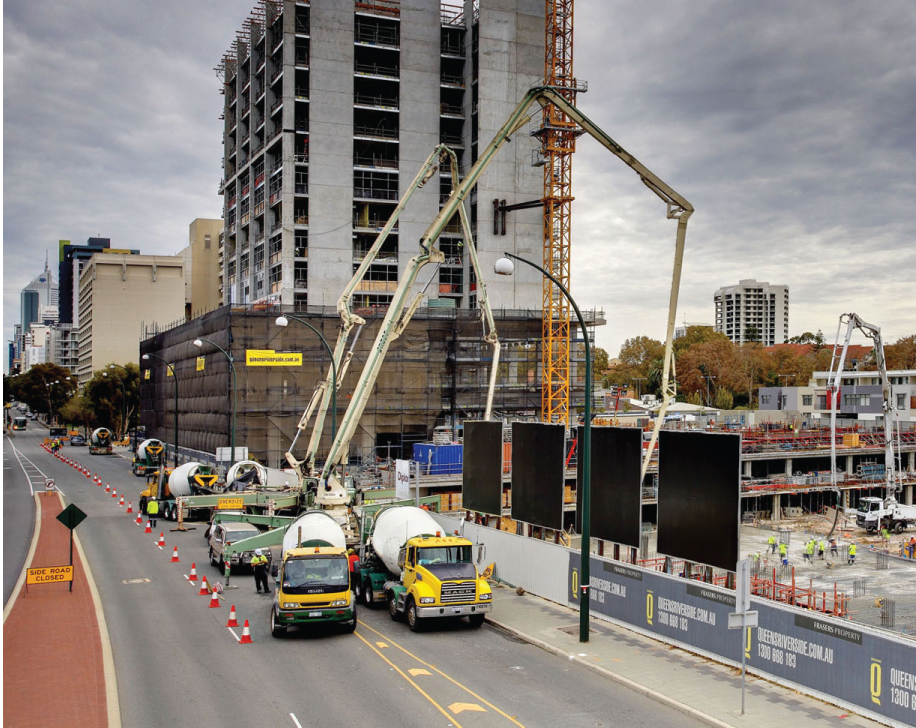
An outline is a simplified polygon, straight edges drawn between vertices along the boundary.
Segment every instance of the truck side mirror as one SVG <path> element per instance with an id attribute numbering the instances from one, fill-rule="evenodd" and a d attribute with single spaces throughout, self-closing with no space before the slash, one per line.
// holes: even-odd
<path id="1" fill-rule="evenodd" d="M 398 566 L 403 569 L 405 565 L 406 559 L 406 548 L 401 548 L 398 553 Z"/>
<path id="2" fill-rule="evenodd" d="M 478 546 L 477 559 L 477 563 L 481 563 L 485 560 L 486 548 L 485 544 L 479 544 Z"/>

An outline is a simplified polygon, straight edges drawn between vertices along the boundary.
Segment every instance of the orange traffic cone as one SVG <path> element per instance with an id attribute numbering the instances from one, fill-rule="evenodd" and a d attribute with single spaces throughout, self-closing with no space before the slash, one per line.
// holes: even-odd
<path id="1" fill-rule="evenodd" d="M 238 625 L 236 616 L 235 605 L 232 605 L 230 611 L 229 617 L 226 627 L 237 627 Z"/>
<path id="2" fill-rule="evenodd" d="M 152 533 L 151 526 L 149 519 L 148 518 L 146 525 L 145 533 L 147 534 L 151 534 Z"/>
<path id="3" fill-rule="evenodd" d="M 123 507 L 124 505 L 124 498 L 123 494 L 122 494 L 119 501 L 119 507 Z"/>
<path id="4" fill-rule="evenodd" d="M 135 523 L 138 525 L 142 525 L 142 514 L 138 511 Z"/>
<path id="5" fill-rule="evenodd" d="M 219 598 L 217 592 L 214 590 L 211 594 L 211 599 L 209 604 L 209 608 L 219 608 L 220 606 Z"/>
<path id="6" fill-rule="evenodd" d="M 85 475 L 87 479 L 91 477 L 89 470 L 85 470 Z"/>
<path id="7" fill-rule="evenodd" d="M 133 501 L 127 501 L 127 512 L 129 513 L 133 513 L 134 511 L 134 506 Z M 124 498 L 122 495 L 121 500 L 122 504 L 124 502 Z"/>
<path id="8" fill-rule="evenodd" d="M 170 562 L 175 563 L 179 562 L 178 552 L 177 548 L 177 544 L 174 548 L 172 557 L 170 561 Z"/>
<path id="9" fill-rule="evenodd" d="M 163 548 L 165 545 L 164 532 L 160 532 L 160 536 L 158 540 L 157 545 L 159 548 Z"/>
<path id="10" fill-rule="evenodd" d="M 248 620 L 246 618 L 243 628 L 242 635 L 239 641 L 240 644 L 251 644 L 252 642 Z"/>
<path id="11" fill-rule="evenodd" d="M 190 574 L 188 576 L 188 582 L 194 582 L 198 580 L 196 569 L 196 563 L 192 563 Z"/>
<path id="12" fill-rule="evenodd" d="M 105 491 L 106 493 L 110 493 L 111 491 L 110 483 L 106 485 Z M 100 486 L 100 483 L 99 484 Z"/>
<path id="13" fill-rule="evenodd" d="M 114 489 L 112 489 L 112 498 L 116 498 L 117 496 L 117 492 L 116 488 Z"/>
<path id="14" fill-rule="evenodd" d="M 210 591 L 205 574 L 202 579 L 201 586 L 198 595 L 209 595 Z"/>

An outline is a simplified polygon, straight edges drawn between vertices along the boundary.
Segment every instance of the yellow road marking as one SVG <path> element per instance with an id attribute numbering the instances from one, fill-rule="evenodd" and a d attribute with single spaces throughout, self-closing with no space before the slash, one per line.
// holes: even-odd
<path id="1" fill-rule="evenodd" d="M 375 644 L 381 649 L 387 648 L 388 646 L 385 642 L 381 641 L 377 641 Z"/>
<path id="2" fill-rule="evenodd" d="M 413 676 L 424 675 L 431 676 L 431 673 L 427 670 L 423 668 L 413 668 L 407 671 Z"/>
<path id="3" fill-rule="evenodd" d="M 466 686 L 457 681 L 431 664 L 418 657 L 394 641 L 389 639 L 390 644 L 400 650 L 420 663 L 427 666 L 446 679 L 461 688 L 500 715 L 504 717 L 520 728 L 526 728 L 520 723 L 514 717 L 510 716 Z M 380 637 L 384 637 L 384 635 L 360 620 L 359 624 L 366 629 L 374 633 Z"/>
<path id="4" fill-rule="evenodd" d="M 397 672 L 444 715 L 448 719 L 454 724 L 456 728 L 463 728 L 451 715 L 413 680 L 398 667 L 380 652 L 376 647 L 363 637 L 357 632 L 353 633 L 371 649 L 393 669 Z M 361 625 L 365 626 L 361 621 Z"/>
<path id="5" fill-rule="evenodd" d="M 473 703 L 461 703 L 457 702 L 449 705 L 449 709 L 458 714 L 464 711 L 479 712 L 487 712 L 485 708 Z"/>

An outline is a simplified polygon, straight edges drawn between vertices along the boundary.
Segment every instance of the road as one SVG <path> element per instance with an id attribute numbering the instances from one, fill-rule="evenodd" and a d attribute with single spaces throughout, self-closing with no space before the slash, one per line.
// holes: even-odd
<path id="1" fill-rule="evenodd" d="M 234 576 L 220 609 L 208 608 L 209 600 L 185 579 L 192 561 L 214 583 L 222 578 L 208 563 L 202 527 L 182 533 L 168 530 L 176 525 L 162 520 L 154 535 L 146 535 L 103 489 L 38 448 L 39 432 L 16 439 L 16 446 L 59 484 L 67 499 L 89 515 L 78 530 L 103 602 L 113 650 L 124 726 L 176 725 L 219 726 L 287 725 L 432 726 L 472 728 L 483 726 L 605 726 L 694 726 L 698 722 L 609 681 L 592 672 L 507 635 L 488 625 L 476 630 L 464 622 L 445 624 L 418 635 L 391 621 L 386 610 L 361 608 L 356 633 L 348 636 L 332 627 L 273 639 L 268 631 L 270 597 L 256 594 L 251 575 Z M 90 456 L 85 448 L 65 447 L 64 454 L 88 465 L 136 504 L 145 481 L 130 474 L 128 461 L 120 457 Z M 240 622 L 250 620 L 253 645 L 240 645 L 226 625 L 230 604 L 235 604 Z M 154 545 L 160 531 L 165 533 L 166 549 Z M 170 563 L 172 548 L 178 545 L 180 563 Z M 28 490 L 23 480 L 13 487 Z"/>
<path id="2" fill-rule="evenodd" d="M 14 443 L 28 443 L 30 452 L 34 447 L 35 439 L 24 432 L 4 434 L 3 441 L 3 551 L 4 556 L 3 583 L 3 602 L 5 606 L 21 572 L 30 544 L 34 528 L 35 514 L 35 506 L 29 486 L 29 480 L 13 448 Z M 39 453 L 45 454 L 43 450 L 37 449 Z"/>

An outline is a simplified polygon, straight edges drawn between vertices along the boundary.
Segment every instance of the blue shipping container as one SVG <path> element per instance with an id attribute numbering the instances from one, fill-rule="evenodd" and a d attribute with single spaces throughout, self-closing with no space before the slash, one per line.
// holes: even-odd
<path id="1" fill-rule="evenodd" d="M 430 443 L 416 443 L 413 450 L 413 460 L 419 462 L 421 474 L 426 475 L 448 475 L 461 474 L 463 467 L 463 445 L 459 443 L 444 445 L 438 445 Z"/>

